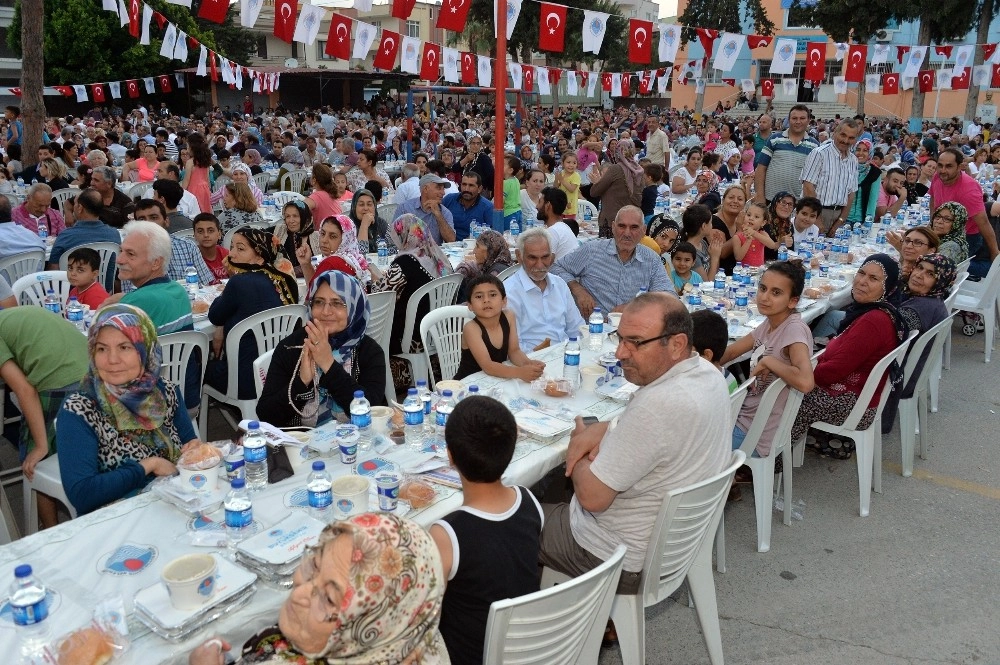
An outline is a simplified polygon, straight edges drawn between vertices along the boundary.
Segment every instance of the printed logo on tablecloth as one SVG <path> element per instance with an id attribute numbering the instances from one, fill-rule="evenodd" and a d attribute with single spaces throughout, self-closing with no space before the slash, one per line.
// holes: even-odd
<path id="1" fill-rule="evenodd" d="M 8 600 L 5 600 L 0 607 L 0 629 L 8 629 L 13 630 L 15 627 L 11 608 Z M 50 616 L 61 606 L 62 595 L 48 588 L 46 595 L 46 602 Z"/>
<path id="2" fill-rule="evenodd" d="M 155 546 L 144 544 L 124 543 L 113 551 L 100 558 L 98 564 L 98 572 L 116 575 L 133 575 L 138 574 L 145 570 L 158 556 L 158 551 Z"/>
<path id="3" fill-rule="evenodd" d="M 308 491 L 304 488 L 300 488 L 285 493 L 283 499 L 285 507 L 294 508 L 309 508 L 308 495 Z"/>
<path id="4" fill-rule="evenodd" d="M 216 521 L 202 514 L 192 518 L 187 522 L 187 531 L 216 531 L 225 532 L 226 528 L 224 520 Z M 249 528 L 249 534 L 255 534 L 261 531 L 263 527 L 260 522 L 255 519 Z"/>

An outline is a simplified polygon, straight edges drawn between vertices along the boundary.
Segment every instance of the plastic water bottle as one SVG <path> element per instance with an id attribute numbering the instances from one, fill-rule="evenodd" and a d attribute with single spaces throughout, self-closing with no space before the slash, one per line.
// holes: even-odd
<path id="1" fill-rule="evenodd" d="M 571 336 L 568 341 L 565 348 L 564 355 L 563 378 L 571 382 L 574 386 L 578 385 L 580 378 L 580 371 L 581 351 L 577 336 Z"/>
<path id="2" fill-rule="evenodd" d="M 741 285 L 736 291 L 735 306 L 736 311 L 742 312 L 746 312 L 748 308 L 749 300 L 748 292 L 745 286 Z"/>
<path id="3" fill-rule="evenodd" d="M 192 300 L 196 299 L 200 282 L 197 270 L 194 268 L 193 264 L 188 264 L 188 265 L 185 271 L 185 284 L 189 299 Z"/>
<path id="4" fill-rule="evenodd" d="M 268 454 L 266 440 L 260 432 L 259 421 L 251 421 L 248 426 L 248 431 L 243 443 L 247 488 L 252 491 L 263 490 L 267 484 L 267 460 Z"/>
<path id="5" fill-rule="evenodd" d="M 435 419 L 436 425 L 436 432 L 439 438 L 443 441 L 445 436 L 445 430 L 447 421 L 454 409 L 455 405 L 452 390 L 444 390 L 442 394 L 442 400 L 438 402 L 436 409 L 436 415 Z"/>
<path id="6" fill-rule="evenodd" d="M 46 222 L 40 220 L 37 225 L 38 233 L 38 237 L 44 241 L 48 238 L 48 228 Z"/>
<path id="7" fill-rule="evenodd" d="M 740 325 L 739 321 L 736 317 L 732 317 L 728 319 L 728 336 L 732 339 L 736 339 L 739 333 Z"/>
<path id="8" fill-rule="evenodd" d="M 887 243 L 886 231 L 884 226 L 879 229 L 876 235 L 876 244 L 882 245 Z"/>
<path id="9" fill-rule="evenodd" d="M 231 482 L 231 488 L 224 500 L 225 525 L 227 535 L 230 545 L 234 546 L 246 538 L 251 531 L 253 520 L 252 502 L 246 486 L 246 479 L 242 477 L 236 477 Z"/>
<path id="10" fill-rule="evenodd" d="M 590 337 L 589 342 L 589 347 L 591 351 L 599 352 L 603 344 L 603 328 L 604 318 L 600 308 L 595 306 L 588 320 L 589 332 Z"/>
<path id="11" fill-rule="evenodd" d="M 46 588 L 33 577 L 32 567 L 26 563 L 16 567 L 14 572 L 15 578 L 9 590 L 9 602 L 12 616 L 21 645 L 21 653 L 27 662 L 33 662 L 32 656 L 41 656 L 44 648 L 49 639 L 48 604 L 46 597 Z"/>
<path id="12" fill-rule="evenodd" d="M 358 445 L 360 451 L 367 451 L 371 445 L 371 437 L 372 431 L 371 422 L 371 404 L 366 398 L 363 391 L 358 390 L 353 393 L 353 399 L 350 404 L 350 413 L 351 423 L 357 427 L 359 436 Z"/>
<path id="13" fill-rule="evenodd" d="M 591 222 L 592 220 L 592 212 L 590 206 L 587 206 L 584 211 L 584 213 L 583 218 L 585 222 Z"/>
<path id="14" fill-rule="evenodd" d="M 79 302 L 76 296 L 72 296 L 67 306 L 67 319 L 76 326 L 76 328 L 82 332 L 85 332 L 84 313 L 84 308 Z"/>
<path id="15" fill-rule="evenodd" d="M 49 289 L 43 301 L 44 308 L 57 315 L 62 316 L 62 306 L 60 301 L 56 296 L 53 289 Z"/>
<path id="16" fill-rule="evenodd" d="M 714 288 L 716 292 L 721 293 L 725 291 L 726 285 L 726 275 L 723 269 L 719 269 L 715 275 L 714 280 Z"/>
<path id="17" fill-rule="evenodd" d="M 377 242 L 377 265 L 380 267 L 384 267 L 388 265 L 388 247 L 384 238 L 379 238 Z"/>
<path id="18" fill-rule="evenodd" d="M 779 246 L 777 253 L 777 259 L 780 261 L 786 261 L 788 258 L 788 252 L 787 247 L 783 241 Z"/>
<path id="19" fill-rule="evenodd" d="M 510 233 L 513 238 L 516 238 L 520 233 L 520 225 L 516 218 L 511 220 L 510 227 Z"/>
<path id="20" fill-rule="evenodd" d="M 424 412 L 422 403 L 418 393 L 417 388 L 409 388 L 406 398 L 403 403 L 404 411 L 404 428 L 405 444 L 412 448 L 419 450 L 422 446 L 424 438 Z"/>
<path id="21" fill-rule="evenodd" d="M 645 287 L 640 287 L 639 291 L 637 292 L 636 297 L 640 296 L 648 292 L 648 289 Z"/>
<path id="22" fill-rule="evenodd" d="M 810 264 L 807 262 L 805 265 L 805 269 L 804 284 L 806 287 L 811 286 L 812 273 Z"/>
<path id="23" fill-rule="evenodd" d="M 473 384 L 468 387 L 465 398 L 479 395 L 479 388 L 477 384 Z"/>
<path id="24" fill-rule="evenodd" d="M 309 510 L 310 515 L 321 522 L 326 523 L 330 521 L 332 502 L 332 482 L 323 461 L 313 461 L 312 470 L 307 479 L 307 487 Z"/>

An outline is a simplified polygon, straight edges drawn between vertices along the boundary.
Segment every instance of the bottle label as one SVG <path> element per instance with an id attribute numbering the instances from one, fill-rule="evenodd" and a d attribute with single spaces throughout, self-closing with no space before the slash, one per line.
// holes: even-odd
<path id="1" fill-rule="evenodd" d="M 47 598 L 45 596 L 36 602 L 28 605 L 20 606 L 16 606 L 12 603 L 9 603 L 11 610 L 13 619 L 15 624 L 21 626 L 27 626 L 37 624 L 47 618 L 48 614 L 48 605 Z"/>
<path id="2" fill-rule="evenodd" d="M 70 309 L 67 314 L 68 320 L 72 322 L 79 322 L 83 320 L 83 311 L 79 309 Z"/>
<path id="3" fill-rule="evenodd" d="M 422 409 L 418 409 L 416 410 L 406 410 L 404 413 L 404 421 L 405 425 L 422 425 L 424 422 L 424 413 Z"/>
<path id="4" fill-rule="evenodd" d="M 737 296 L 736 301 L 737 307 L 746 307 L 748 304 L 748 296 Z"/>
<path id="5" fill-rule="evenodd" d="M 436 425 L 441 428 L 445 427 L 450 412 L 440 409 L 438 409 L 436 413 Z"/>
<path id="6" fill-rule="evenodd" d="M 565 353 L 564 356 L 564 364 L 571 366 L 580 366 L 580 354 L 573 354 Z"/>
<path id="7" fill-rule="evenodd" d="M 267 458 L 267 449 L 266 445 L 261 445 L 252 447 L 244 446 L 244 459 L 246 463 L 251 463 L 266 462 Z"/>
<path id="8" fill-rule="evenodd" d="M 371 426 L 371 411 L 367 411 L 360 414 L 351 413 L 351 423 L 361 429 L 367 428 Z"/>
<path id="9" fill-rule="evenodd" d="M 589 333 L 592 335 L 599 334 L 603 334 L 603 323 L 589 323 Z"/>
<path id="10" fill-rule="evenodd" d="M 253 520 L 252 507 L 249 507 L 243 510 L 235 510 L 225 509 L 225 523 L 228 528 L 244 528 L 250 526 Z"/>
<path id="11" fill-rule="evenodd" d="M 308 491 L 308 501 L 310 508 L 323 509 L 327 508 L 332 505 L 332 490 L 328 489 L 324 491 Z"/>
<path id="12" fill-rule="evenodd" d="M 426 393 L 421 397 L 423 412 L 425 416 L 426 416 L 431 414 L 432 406 L 432 401 L 430 393 Z"/>

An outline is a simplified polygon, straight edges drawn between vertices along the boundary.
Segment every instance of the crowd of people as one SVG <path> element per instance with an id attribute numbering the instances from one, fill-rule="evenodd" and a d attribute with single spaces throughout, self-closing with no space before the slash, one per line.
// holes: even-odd
<path id="1" fill-rule="evenodd" d="M 40 460 L 58 448 L 65 492 L 79 514 L 141 491 L 156 476 L 171 475 L 182 450 L 199 442 L 187 410 L 200 404 L 201 385 L 175 386 L 161 378 L 161 336 L 193 328 L 192 303 L 180 282 L 193 267 L 204 285 L 228 282 L 206 313 L 215 328 L 205 382 L 226 391 L 231 362 L 236 364 L 240 399 L 256 398 L 251 365 L 259 352 L 251 336 L 242 340 L 235 358 L 225 353 L 227 335 L 241 320 L 273 307 L 303 302 L 309 317 L 275 348 L 256 414 L 274 426 L 314 426 L 347 413 L 356 390 L 374 405 L 385 404 L 387 356 L 397 391 L 415 382 L 401 340 L 409 297 L 433 280 L 456 272 L 464 276 L 458 299 L 474 313 L 463 334 L 460 378 L 479 372 L 531 382 L 545 367 L 527 354 L 574 337 L 594 310 L 620 314 L 617 352 L 626 379 L 641 387 L 614 425 L 577 423 L 564 467 L 574 490 L 570 503 L 540 503 L 527 488 L 504 487 L 500 480 L 513 452 L 517 428 L 507 408 L 486 397 L 462 400 L 449 419 L 445 440 L 462 481 L 466 506 L 425 532 L 390 516 L 363 516 L 329 526 L 302 566 L 276 628 L 245 646 L 247 662 L 263 662 L 281 646 L 311 658 L 350 658 L 369 650 L 374 660 L 420 655 L 421 662 L 478 662 L 489 602 L 538 589 L 538 562 L 572 575 L 594 568 L 624 542 L 628 548 L 618 592 L 636 593 L 649 534 L 666 491 L 718 474 L 741 445 L 765 390 L 776 377 L 805 394 L 792 434 L 802 439 L 815 421 L 844 422 L 876 363 L 915 331 L 923 333 L 948 316 L 943 304 L 964 262 L 972 278 L 986 277 L 999 250 L 993 224 L 1000 140 L 977 123 L 946 122 L 914 135 L 897 122 L 864 118 L 816 119 L 805 105 L 794 105 L 785 118 L 739 115 L 739 109 L 701 118 L 685 109 L 528 109 L 523 136 L 508 136 L 506 154 L 492 154 L 497 118 L 445 96 L 415 119 L 412 136 L 392 108 L 211 113 L 191 118 L 140 107 L 128 115 L 96 108 L 81 118 L 51 118 L 36 166 L 22 167 L 20 111 L 8 108 L 0 183 L 22 180 L 27 188 L 17 206 L 0 196 L 0 258 L 45 246 L 40 226 L 55 238 L 48 261 L 54 270 L 65 255 L 74 296 L 97 312 L 86 339 L 69 323 L 36 307 L 28 318 L 0 280 L 0 371 L 24 413 L 20 450 L 27 478 Z M 929 195 L 930 221 L 886 238 L 898 253 L 865 257 L 852 281 L 850 306 L 811 329 L 795 310 L 805 288 L 805 268 L 778 255 L 845 226 L 893 215 Z M 765 322 L 730 344 L 725 321 L 713 312 L 688 312 L 677 296 L 740 265 L 762 268 L 755 305 Z M 365 591 L 355 557 L 376 558 L 389 577 L 400 573 L 385 548 L 410 549 L 414 579 L 427 581 L 387 604 Z M 271 227 L 259 213 L 268 188 L 254 178 L 269 169 L 281 175 L 308 170 L 308 178 Z M 371 293 L 395 291 L 397 305 L 388 350 L 368 335 Z M 734 429 L 729 429 L 728 394 L 736 385 L 723 367 L 749 352 L 752 383 Z M 101 284 L 98 253 L 81 245 L 103 241 L 120 243 L 116 284 Z M 821 455 L 850 459 L 852 444 L 817 436 L 808 442 Z M 473 238 L 472 255 L 455 268 L 441 245 Z M 359 645 L 345 627 L 378 619 L 381 634 Z M 906 391 L 890 376 L 869 403 L 861 427 L 872 425 L 882 390 Z M 119 180 L 152 184 L 144 199 L 132 200 L 116 187 Z M 219 643 L 196 649 L 191 663 L 220 663 Z M 780 409 L 776 407 L 754 454 L 767 455 Z M 367 257 L 384 242 L 396 251 L 381 269 Z M 586 237 L 585 201 L 596 207 L 596 238 Z M 61 210 L 53 196 L 69 186 L 79 188 Z M 56 523 L 54 503 L 39 509 L 45 527 Z M 380 164 L 405 160 L 397 180 Z M 827 348 L 814 368 L 810 360 L 819 337 Z M 520 224 L 513 257 L 505 232 Z M 416 311 L 415 330 L 429 309 L 425 300 Z M 503 282 L 496 276 L 515 264 L 520 267 Z M 392 614 L 406 611 L 409 624 L 392 621 Z M 503 172 L 503 188 L 493 191 L 496 171 Z"/>

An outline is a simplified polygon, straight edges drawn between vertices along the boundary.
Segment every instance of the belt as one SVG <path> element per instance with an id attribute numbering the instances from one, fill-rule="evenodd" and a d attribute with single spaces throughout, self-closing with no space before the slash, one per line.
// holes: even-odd
<path id="1" fill-rule="evenodd" d="M 841 205 L 826 205 L 821 207 L 825 210 L 835 210 L 840 209 L 844 207 L 843 204 L 839 204 Z"/>

